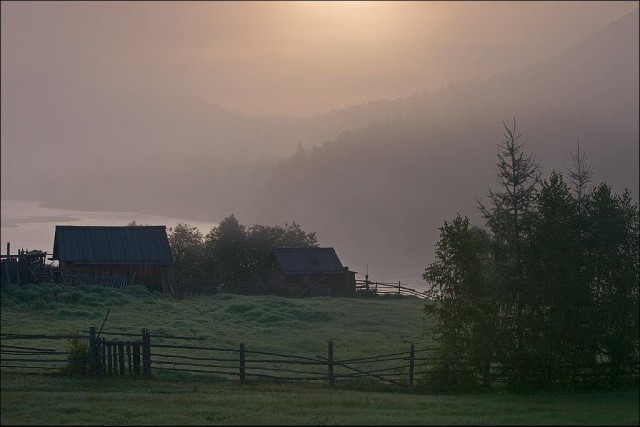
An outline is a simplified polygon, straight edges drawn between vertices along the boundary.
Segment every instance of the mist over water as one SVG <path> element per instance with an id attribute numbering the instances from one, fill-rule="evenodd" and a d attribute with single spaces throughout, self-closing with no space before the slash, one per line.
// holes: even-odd
<path id="1" fill-rule="evenodd" d="M 2 241 L 51 250 L 55 224 L 125 225 L 130 221 L 170 225 L 179 218 L 205 231 L 232 213 L 243 224 L 281 225 L 295 221 L 307 232 L 317 232 L 319 245 L 334 247 L 342 262 L 363 278 L 368 267 L 371 280 L 422 284 L 421 274 L 432 259 L 442 223 L 459 213 L 482 225 L 476 205 L 495 184 L 495 157 L 505 121 L 509 126 L 515 116 L 529 152 L 540 158 L 546 177 L 553 170 L 566 172 L 577 138 L 593 164 L 595 183 L 606 181 L 619 193 L 628 188 L 637 201 L 639 168 L 638 2 L 328 2 L 63 3 L 2 2 L 2 117 L 1 140 Z M 25 213 L 17 215 L 5 200 L 39 200 L 48 208 L 24 204 Z"/>
<path id="2" fill-rule="evenodd" d="M 5 253 L 8 241 L 10 243 L 12 255 L 16 253 L 18 249 L 33 250 L 42 250 L 52 254 L 56 225 L 91 226 L 125 226 L 133 221 L 141 225 L 164 225 L 168 228 L 173 227 L 179 223 L 188 223 L 199 228 L 205 234 L 218 223 L 211 223 L 133 212 L 85 211 L 42 207 L 40 202 L 30 201 L 1 200 L 1 231 L 2 253 Z"/>

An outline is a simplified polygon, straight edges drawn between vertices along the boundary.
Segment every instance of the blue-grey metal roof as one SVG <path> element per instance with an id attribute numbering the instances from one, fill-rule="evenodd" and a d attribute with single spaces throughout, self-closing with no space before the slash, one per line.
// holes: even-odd
<path id="1" fill-rule="evenodd" d="M 172 257 L 165 226 L 56 226 L 52 259 L 88 264 L 143 264 L 168 265 L 172 263 Z"/>
<path id="2" fill-rule="evenodd" d="M 320 248 L 314 247 L 312 248 L 277 248 L 272 250 L 272 255 L 280 268 L 284 274 L 340 273 L 344 272 L 344 268 L 333 248 Z"/>

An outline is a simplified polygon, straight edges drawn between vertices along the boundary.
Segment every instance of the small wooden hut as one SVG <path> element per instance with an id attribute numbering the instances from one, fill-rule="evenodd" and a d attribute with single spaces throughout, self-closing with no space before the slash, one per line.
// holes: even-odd
<path id="1" fill-rule="evenodd" d="M 350 296 L 355 294 L 355 272 L 349 271 L 348 267 L 343 266 L 333 248 L 313 248 L 276 248 L 271 251 L 262 269 L 262 286 L 266 287 L 270 292 L 278 295 L 297 296 Z"/>
<path id="2" fill-rule="evenodd" d="M 165 226 L 56 226 L 52 259 L 58 260 L 62 275 L 66 282 L 93 284 L 101 284 L 106 286 L 125 287 L 133 283 L 143 285 L 150 290 L 174 294 L 175 282 L 172 270 L 173 261 Z"/>

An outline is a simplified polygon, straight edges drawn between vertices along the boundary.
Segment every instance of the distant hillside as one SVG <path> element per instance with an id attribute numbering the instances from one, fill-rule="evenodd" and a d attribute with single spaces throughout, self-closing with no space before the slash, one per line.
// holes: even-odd
<path id="1" fill-rule="evenodd" d="M 638 198 L 638 74 L 638 9 L 555 57 L 534 67 L 480 81 L 457 81 L 437 91 L 401 99 L 376 101 L 304 118 L 280 117 L 249 117 L 227 111 L 203 100 L 160 93 L 131 92 L 114 87 L 48 86 L 27 76 L 30 92 L 19 94 L 20 104 L 2 105 L 2 198 L 45 200 L 51 206 L 99 210 L 139 211 L 214 221 L 234 212 L 243 223 L 278 223 L 298 221 L 305 230 L 317 231 L 322 244 L 335 246 L 346 264 L 363 273 L 367 263 L 389 270 L 420 272 L 432 256 L 439 226 L 458 212 L 472 216 L 476 215 L 475 202 L 494 184 L 496 144 L 501 141 L 502 121 L 510 122 L 516 116 L 519 130 L 530 140 L 526 148 L 540 157 L 546 172 L 567 167 L 577 137 L 591 157 L 597 180 L 606 180 L 619 191 L 627 185 Z M 51 150 L 35 151 L 31 141 L 50 141 Z M 34 125 L 18 127 L 16 117 L 32 116 Z M 43 99 L 55 100 L 59 108 L 52 110 L 44 107 Z M 17 90 L 9 81 L 1 90 L 9 92 Z M 16 194 L 17 181 L 28 188 Z"/>
<path id="2" fill-rule="evenodd" d="M 510 126 L 515 115 L 519 131 L 529 140 L 525 148 L 540 159 L 547 174 L 553 169 L 564 171 L 570 163 L 569 153 L 575 149 L 577 137 L 590 156 L 597 180 L 607 180 L 618 192 L 627 186 L 638 198 L 638 39 L 638 14 L 636 10 L 548 62 L 521 72 L 498 76 L 486 81 L 456 83 L 435 93 L 392 102 L 382 102 L 362 109 L 384 109 L 387 116 L 363 129 L 341 134 L 335 141 L 306 152 L 302 151 L 274 170 L 250 213 L 272 223 L 294 218 L 318 233 L 322 240 L 347 249 L 344 257 L 362 272 L 367 263 L 391 270 L 410 269 L 418 276 L 432 257 L 440 226 L 459 212 L 478 221 L 476 198 L 483 199 L 489 186 L 495 186 L 495 157 L 503 129 L 502 120 Z M 323 117 L 338 120 L 338 112 Z M 355 108 L 344 113 L 363 112 Z"/>

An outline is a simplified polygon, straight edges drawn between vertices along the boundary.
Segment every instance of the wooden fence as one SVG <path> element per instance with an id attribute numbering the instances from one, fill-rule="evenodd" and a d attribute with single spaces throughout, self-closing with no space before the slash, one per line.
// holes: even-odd
<path id="1" fill-rule="evenodd" d="M 402 285 L 400 281 L 396 283 L 371 281 L 367 279 L 364 280 L 360 279 L 356 279 L 356 291 L 363 294 L 380 295 L 393 295 L 412 296 L 425 299 L 428 298 L 426 294 L 410 287 Z"/>
<path id="2" fill-rule="evenodd" d="M 413 345 L 401 352 L 358 358 L 339 358 L 331 340 L 327 344 L 326 353 L 313 355 L 288 354 L 249 348 L 242 342 L 235 348 L 227 348 L 205 345 L 184 344 L 184 341 L 203 341 L 203 338 L 181 337 L 153 334 L 144 328 L 141 334 L 102 332 L 90 327 L 88 333 L 65 335 L 0 334 L 0 367 L 1 371 L 38 372 L 43 370 L 61 371 L 67 366 L 73 353 L 68 348 L 69 339 L 87 340 L 89 350 L 85 360 L 88 375 L 127 375 L 151 377 L 153 373 L 172 372 L 185 379 L 204 379 L 212 381 L 235 381 L 322 382 L 330 384 L 367 380 L 397 385 L 412 385 L 426 374 L 424 363 L 432 358 L 421 356 L 434 349 L 416 350 Z"/>
<path id="3" fill-rule="evenodd" d="M 165 338 L 160 342 L 151 344 L 151 364 L 154 372 L 169 372 L 195 379 L 206 379 L 214 381 L 262 381 L 328 383 L 332 385 L 338 382 L 347 382 L 357 380 L 369 380 L 397 385 L 412 385 L 421 373 L 417 369 L 417 363 L 429 359 L 416 354 L 427 350 L 415 350 L 413 346 L 403 352 L 352 359 L 341 359 L 336 356 L 332 340 L 328 342 L 325 355 L 305 355 L 267 351 L 247 347 L 243 342 L 235 348 L 226 348 L 210 346 L 176 344 Z"/>
<path id="4" fill-rule="evenodd" d="M 68 340 L 75 339 L 89 339 L 88 335 L 79 334 L 69 335 L 46 335 L 24 334 L 12 334 L 2 333 L 0 336 L 0 367 L 4 370 L 18 370 L 23 372 L 42 371 L 57 371 L 64 368 L 70 359 L 71 353 L 67 347 Z"/>
<path id="5" fill-rule="evenodd" d="M 169 336 L 151 333 L 143 328 L 141 334 L 98 332 L 92 326 L 87 334 L 55 335 L 0 334 L 0 368 L 3 372 L 14 371 L 31 373 L 35 372 L 64 370 L 73 354 L 65 345 L 72 339 L 86 340 L 89 350 L 85 358 L 71 361 L 80 362 L 84 360 L 87 374 L 97 376 L 138 376 L 149 378 L 154 374 L 172 373 L 175 379 L 218 381 L 256 381 L 339 384 L 376 383 L 395 386 L 407 387 L 432 382 L 436 374 L 440 380 L 455 377 L 456 373 L 470 373 L 471 360 L 453 356 L 444 361 L 435 356 L 436 347 L 416 349 L 412 344 L 402 351 L 354 358 L 342 357 L 331 340 L 321 354 L 305 355 L 252 349 L 241 342 L 235 349 L 197 344 L 192 341 L 203 341 L 203 338 Z M 497 363 L 492 363 L 488 370 L 476 378 L 487 386 L 499 386 L 506 368 Z M 603 377 L 610 375 L 609 366 L 603 363 L 598 366 Z M 637 368 L 626 380 L 638 382 Z M 574 366 L 572 375 L 580 374 Z M 594 375 L 585 371 L 584 375 Z"/>
<path id="6" fill-rule="evenodd" d="M 114 288 L 122 290 L 126 289 L 134 284 L 135 278 L 135 274 L 129 276 L 125 275 L 115 276 L 102 276 L 90 274 L 67 274 L 65 277 L 65 283 L 73 285 L 90 285 Z"/>
<path id="7" fill-rule="evenodd" d="M 181 284 L 185 292 L 190 295 L 199 294 L 215 294 L 223 292 L 244 295 L 265 295 L 270 294 L 270 289 L 265 286 L 260 286 L 258 282 L 254 280 L 236 281 L 226 287 L 222 287 L 215 282 L 207 281 L 182 280 Z M 370 281 L 365 279 L 356 279 L 356 296 L 375 296 L 394 295 L 411 296 L 419 298 L 426 299 L 427 294 L 410 287 L 406 284 L 403 285 L 399 280 L 397 283 Z"/>
<path id="8" fill-rule="evenodd" d="M 0 255 L 0 283 L 11 283 L 23 285 L 30 283 L 50 282 L 59 278 L 59 270 L 50 265 L 46 265 L 46 261 L 47 253 L 39 250 L 35 250 L 29 251 L 20 249 L 17 254 L 10 254 L 10 244 L 7 243 L 7 255 Z"/>

